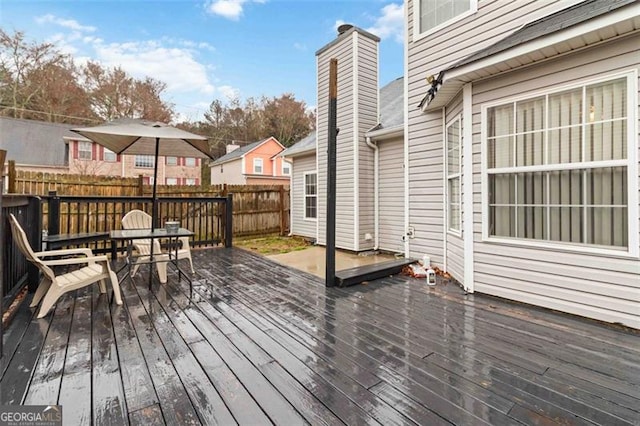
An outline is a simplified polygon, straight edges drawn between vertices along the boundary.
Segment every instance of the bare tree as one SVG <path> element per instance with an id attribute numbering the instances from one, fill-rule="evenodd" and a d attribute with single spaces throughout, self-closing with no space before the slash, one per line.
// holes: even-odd
<path id="1" fill-rule="evenodd" d="M 293 94 L 287 93 L 278 98 L 264 99 L 264 123 L 266 132 L 275 137 L 285 146 L 289 146 L 306 136 L 314 127 L 315 123 L 315 115 L 307 111 L 306 104 L 302 101 L 297 101 Z"/>

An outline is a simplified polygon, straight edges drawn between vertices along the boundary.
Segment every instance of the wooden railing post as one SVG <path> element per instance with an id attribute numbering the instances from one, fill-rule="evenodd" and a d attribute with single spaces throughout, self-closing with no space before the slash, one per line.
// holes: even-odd
<path id="1" fill-rule="evenodd" d="M 225 248 L 232 248 L 233 226 L 233 194 L 229 193 L 226 197 L 225 212 Z"/>
<path id="2" fill-rule="evenodd" d="M 57 195 L 57 191 L 49 191 L 48 204 L 48 233 L 52 235 L 56 235 L 60 233 L 60 199 Z"/>
<path id="3" fill-rule="evenodd" d="M 42 251 L 42 214 L 41 197 L 29 197 L 28 214 L 24 216 L 30 221 L 31 226 L 27 226 L 26 230 L 32 249 L 36 252 Z M 29 292 L 35 292 L 40 280 L 39 273 L 39 269 L 33 264 L 29 262 L 28 271 L 28 288 Z"/>
<path id="4" fill-rule="evenodd" d="M 17 193 L 16 192 L 16 174 L 15 161 L 11 159 L 8 163 L 8 193 L 13 194 Z"/>

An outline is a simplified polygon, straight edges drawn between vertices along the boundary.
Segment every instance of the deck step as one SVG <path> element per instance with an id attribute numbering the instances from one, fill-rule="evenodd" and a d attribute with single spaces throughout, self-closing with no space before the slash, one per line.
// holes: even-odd
<path id="1" fill-rule="evenodd" d="M 359 284 L 365 281 L 369 281 L 400 273 L 403 267 L 417 261 L 417 259 L 405 258 L 383 262 L 362 266 L 336 271 L 336 282 L 339 287 L 344 287 Z"/>

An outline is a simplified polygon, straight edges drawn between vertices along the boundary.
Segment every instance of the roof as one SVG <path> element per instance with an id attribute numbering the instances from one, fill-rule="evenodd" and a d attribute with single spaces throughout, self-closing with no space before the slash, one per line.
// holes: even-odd
<path id="1" fill-rule="evenodd" d="M 265 142 L 273 138 L 275 140 L 272 136 L 268 138 L 254 142 L 236 149 L 233 151 L 217 159 L 211 163 L 211 166 L 222 164 L 233 160 L 238 159 L 244 155 L 244 154 L 249 152 L 256 148 Z"/>
<path id="2" fill-rule="evenodd" d="M 314 130 L 308 135 L 304 138 L 282 152 L 281 151 L 280 156 L 285 157 L 292 157 L 301 155 L 307 153 L 315 152 L 316 144 L 316 131 Z"/>
<path id="3" fill-rule="evenodd" d="M 7 160 L 13 160 L 18 164 L 25 164 L 43 166 L 68 166 L 67 152 L 64 138 L 87 141 L 85 138 L 70 131 L 75 126 L 70 124 L 53 123 L 33 120 L 19 119 L 7 117 L 0 117 L 0 148 L 7 150 Z"/>
<path id="4" fill-rule="evenodd" d="M 445 106 L 449 101 L 466 83 L 522 67 L 598 43 L 640 29 L 639 17 L 640 3 L 636 0 L 586 0 L 579 3 L 529 23 L 497 42 L 472 54 L 440 72 L 438 76 L 431 81 L 431 86 L 418 106 L 424 111 Z"/>
<path id="5" fill-rule="evenodd" d="M 467 57 L 453 65 L 450 69 L 456 68 L 509 49 L 554 32 L 576 25 L 624 6 L 628 4 L 633 3 L 638 0 L 587 0 L 537 20 L 525 25 L 500 41 Z"/>

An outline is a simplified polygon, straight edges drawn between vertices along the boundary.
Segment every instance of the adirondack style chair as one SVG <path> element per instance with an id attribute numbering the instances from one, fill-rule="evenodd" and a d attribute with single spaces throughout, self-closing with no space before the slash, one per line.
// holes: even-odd
<path id="1" fill-rule="evenodd" d="M 114 293 L 114 297 L 118 305 L 122 304 L 119 284 L 116 274 L 111 270 L 108 258 L 104 256 L 95 256 L 90 249 L 86 248 L 54 250 L 41 252 L 33 251 L 24 231 L 13 214 L 9 214 L 9 218 L 14 241 L 27 260 L 35 265 L 43 275 L 32 301 L 30 307 L 36 307 L 42 298 L 42 303 L 37 318 L 43 318 L 64 293 L 98 282 L 101 293 L 106 293 L 106 280 L 110 281 Z M 51 267 L 60 265 L 86 265 L 72 271 L 57 275 Z M 77 256 L 47 260 L 46 257 L 59 257 L 62 256 Z"/>
<path id="2" fill-rule="evenodd" d="M 131 274 L 131 277 L 135 276 L 139 268 L 140 264 L 149 260 L 151 252 L 151 243 L 153 240 L 153 248 L 154 258 L 157 262 L 155 263 L 160 282 L 164 284 L 167 282 L 167 263 L 170 259 L 168 254 L 162 252 L 159 241 L 155 239 L 137 239 L 132 241 L 133 246 L 137 253 Z M 124 229 L 151 229 L 151 219 L 147 220 L 148 215 L 144 212 L 140 210 L 131 210 L 122 218 L 121 222 Z"/>
<path id="3" fill-rule="evenodd" d="M 124 229 L 151 229 L 152 217 L 144 211 L 138 210 L 131 210 L 122 218 L 122 224 Z M 190 268 L 192 273 L 195 273 L 193 266 L 189 242 L 189 237 L 183 237 L 178 239 L 181 245 L 177 252 L 177 260 L 186 259 L 189 261 Z M 142 240 L 142 243 L 147 246 L 142 248 L 147 251 L 141 254 L 149 254 L 149 240 Z M 160 246 L 155 239 L 154 242 L 154 253 L 160 253 Z M 136 265 L 131 275 L 135 275 L 138 265 Z M 166 263 L 162 262 L 165 270 L 164 275 L 166 278 Z M 158 274 L 161 274 L 160 269 L 158 269 Z M 162 263 L 158 263 L 159 268 Z M 139 244 L 136 240 L 134 243 Z M 140 252 L 137 248 L 135 249 Z"/>

